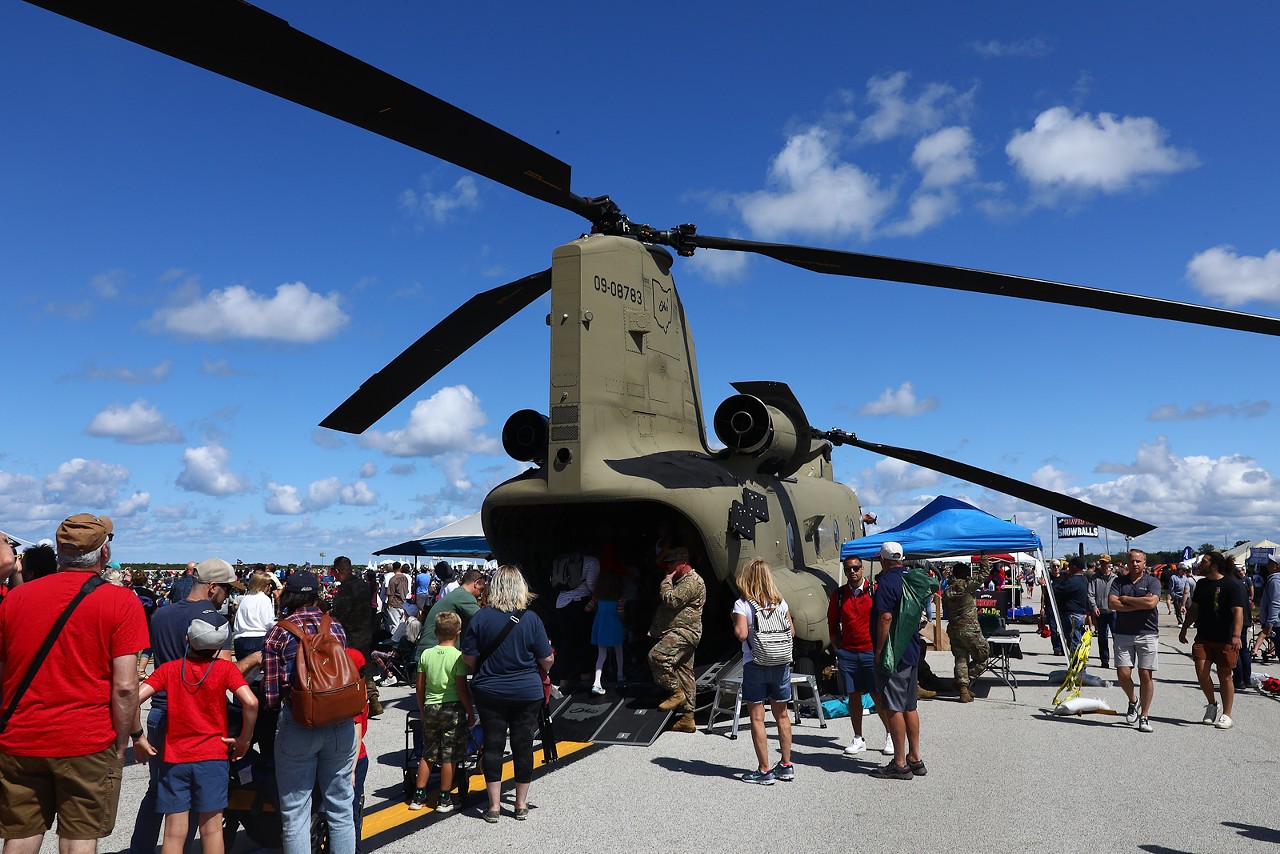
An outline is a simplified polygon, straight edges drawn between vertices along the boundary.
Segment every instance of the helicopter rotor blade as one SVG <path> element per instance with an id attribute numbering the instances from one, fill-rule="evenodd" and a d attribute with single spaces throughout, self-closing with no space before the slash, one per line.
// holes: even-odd
<path id="1" fill-rule="evenodd" d="M 1280 336 L 1280 319 L 1210 307 L 1051 281 L 925 262 L 836 250 L 723 238 L 693 233 L 680 235 L 679 241 L 685 246 L 750 252 L 819 273 L 906 283 L 1084 307 L 1137 316 L 1158 318 L 1241 331 Z"/>
<path id="2" fill-rule="evenodd" d="M 1078 499 L 961 462 L 922 451 L 869 442 L 843 431 L 816 431 L 816 434 L 837 444 L 847 444 L 971 482 L 1043 507 L 1084 519 L 1130 537 L 1135 537 L 1153 530 L 1157 526 L 1088 503 Z"/>
<path id="3" fill-rule="evenodd" d="M 440 158 L 523 193 L 592 219 L 594 208 L 570 191 L 570 166 L 526 142 L 454 106 L 290 26 L 286 21 L 239 0 L 50 0 L 28 0 L 35 5 L 326 114 Z"/>
<path id="4" fill-rule="evenodd" d="M 320 426 L 353 434 L 362 433 L 462 354 L 535 300 L 550 290 L 552 272 L 548 269 L 476 295 L 437 324 L 383 368 L 363 383 L 360 388 L 322 421 Z"/>

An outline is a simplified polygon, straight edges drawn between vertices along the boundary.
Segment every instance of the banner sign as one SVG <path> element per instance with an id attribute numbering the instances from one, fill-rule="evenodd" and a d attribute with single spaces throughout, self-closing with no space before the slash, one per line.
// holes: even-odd
<path id="1" fill-rule="evenodd" d="M 1062 539 L 1085 538 L 1098 538 L 1098 528 L 1096 524 L 1083 519 L 1072 517 L 1055 517 L 1057 528 L 1057 538 Z"/>
<path id="2" fill-rule="evenodd" d="M 1261 565 L 1267 563 L 1270 556 L 1275 553 L 1275 549 L 1271 547 L 1251 547 L 1249 556 L 1246 563 L 1250 565 Z"/>
<path id="3" fill-rule="evenodd" d="M 1184 549 L 1182 553 L 1182 558 L 1184 561 L 1191 560 L 1194 554 L 1192 547 L 1188 545 Z"/>

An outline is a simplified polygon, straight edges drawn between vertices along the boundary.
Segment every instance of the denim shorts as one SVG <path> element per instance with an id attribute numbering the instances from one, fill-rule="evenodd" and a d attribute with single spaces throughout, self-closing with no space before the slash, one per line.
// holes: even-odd
<path id="1" fill-rule="evenodd" d="M 160 774 L 156 811 L 163 814 L 184 813 L 193 810 L 202 813 L 214 812 L 225 809 L 228 803 L 229 777 L 229 762 L 225 760 L 208 760 L 198 762 L 176 763 L 165 763 Z"/>
<path id="2" fill-rule="evenodd" d="M 844 693 L 854 696 L 876 692 L 874 653 L 870 651 L 859 652 L 838 649 L 836 653 L 839 672 L 842 678 Z"/>
<path id="3" fill-rule="evenodd" d="M 788 702 L 791 698 L 791 665 L 763 666 L 748 661 L 743 667 L 742 698 L 744 703 L 779 702 Z"/>

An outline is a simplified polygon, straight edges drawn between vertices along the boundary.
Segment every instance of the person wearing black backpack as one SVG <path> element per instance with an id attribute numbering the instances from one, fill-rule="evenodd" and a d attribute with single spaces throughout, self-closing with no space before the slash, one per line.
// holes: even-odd
<path id="1" fill-rule="evenodd" d="M 792 737 L 788 706 L 791 696 L 791 669 L 794 627 L 788 606 L 774 582 L 769 564 L 761 558 L 755 558 L 740 569 L 735 580 L 741 597 L 734 604 L 732 614 L 735 635 L 742 643 L 743 665 L 742 698 L 749 712 L 752 741 L 757 759 L 757 770 L 744 773 L 740 778 L 745 782 L 772 786 L 776 780 L 788 782 L 795 780 L 794 767 L 791 762 Z M 777 766 L 770 766 L 763 705 L 768 701 L 777 727 L 781 758 Z"/>

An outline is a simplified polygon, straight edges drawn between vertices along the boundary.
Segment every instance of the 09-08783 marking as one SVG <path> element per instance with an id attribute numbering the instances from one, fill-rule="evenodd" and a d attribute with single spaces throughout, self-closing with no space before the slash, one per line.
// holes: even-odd
<path id="1" fill-rule="evenodd" d="M 643 306 L 643 291 L 636 287 L 616 282 L 597 275 L 593 277 L 594 289 L 598 292 L 616 297 L 620 300 Z"/>

